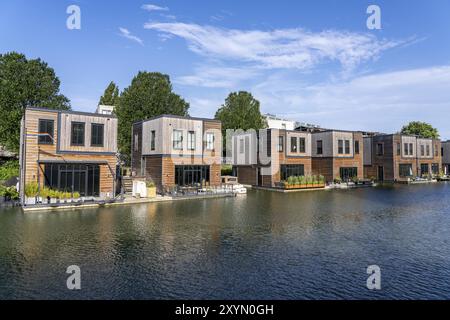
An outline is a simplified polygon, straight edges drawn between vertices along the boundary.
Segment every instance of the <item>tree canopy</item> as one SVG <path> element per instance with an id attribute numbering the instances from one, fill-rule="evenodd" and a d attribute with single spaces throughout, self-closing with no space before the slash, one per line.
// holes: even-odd
<path id="1" fill-rule="evenodd" d="M 119 149 L 125 161 L 129 161 L 129 156 L 131 153 L 131 134 L 132 124 L 137 121 L 157 116 L 163 114 L 170 114 L 184 116 L 188 116 L 189 103 L 172 91 L 172 86 L 169 76 L 155 72 L 139 72 L 133 79 L 130 86 L 125 89 L 121 94 L 118 106 L 114 109 L 117 116 L 119 124 L 118 133 L 118 139 Z"/>
<path id="2" fill-rule="evenodd" d="M 20 121 L 24 113 L 26 107 L 35 107 L 66 110 L 70 109 L 70 102 L 65 96 L 59 93 L 60 87 L 60 82 L 53 69 L 48 66 L 48 64 L 39 59 L 33 59 L 29 60 L 22 54 L 14 52 L 4 54 L 0 54 L 0 115 L 0 144 L 7 148 L 8 150 L 16 152 L 19 150 L 20 136 Z"/>
<path id="3" fill-rule="evenodd" d="M 431 125 L 427 123 L 418 121 L 413 121 L 408 124 L 402 128 L 401 132 L 402 134 L 415 135 L 420 136 L 426 138 L 439 139 L 439 134 L 438 130 Z"/>
<path id="4" fill-rule="evenodd" d="M 264 118 L 260 112 L 260 102 L 254 98 L 251 93 L 244 91 L 230 93 L 226 99 L 224 104 L 218 109 L 215 115 L 215 119 L 220 120 L 222 124 L 223 140 L 224 138 L 223 146 L 224 150 L 231 147 L 227 145 L 226 136 L 226 129 L 232 129 L 236 130 L 239 129 L 246 130 L 253 129 L 258 130 L 267 127 Z"/>
<path id="5" fill-rule="evenodd" d="M 99 105 L 117 106 L 119 102 L 119 89 L 117 85 L 112 81 L 111 81 L 107 88 L 105 90 L 99 101 Z"/>

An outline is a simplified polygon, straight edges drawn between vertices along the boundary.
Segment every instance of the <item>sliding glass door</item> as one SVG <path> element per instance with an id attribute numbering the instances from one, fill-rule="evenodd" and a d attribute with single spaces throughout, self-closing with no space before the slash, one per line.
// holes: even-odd
<path id="1" fill-rule="evenodd" d="M 98 197 L 100 193 L 100 170 L 99 165 L 87 164 L 89 165 L 76 164 L 67 164 L 44 164 L 44 185 L 50 189 L 68 192 L 72 193 L 77 191 L 82 196 L 94 196 Z"/>
<path id="2" fill-rule="evenodd" d="M 210 180 L 210 166 L 175 166 L 175 184 L 179 186 L 188 186 L 201 185 L 208 184 Z"/>

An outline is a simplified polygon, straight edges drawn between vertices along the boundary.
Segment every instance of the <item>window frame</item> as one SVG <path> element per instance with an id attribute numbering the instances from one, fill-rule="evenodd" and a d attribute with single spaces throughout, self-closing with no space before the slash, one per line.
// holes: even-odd
<path id="1" fill-rule="evenodd" d="M 344 151 L 346 155 L 347 155 L 351 154 L 350 141 L 351 140 L 344 140 Z"/>
<path id="2" fill-rule="evenodd" d="M 71 146 L 73 146 L 84 147 L 86 142 L 85 140 L 86 130 L 86 124 L 85 122 L 73 121 L 71 123 Z M 74 125 L 82 125 L 82 136 L 81 134 L 82 139 L 82 143 L 80 142 L 74 142 Z"/>
<path id="3" fill-rule="evenodd" d="M 316 143 L 316 154 L 319 155 L 323 155 L 323 140 L 317 140 Z"/>
<path id="4" fill-rule="evenodd" d="M 344 153 L 344 140 L 342 139 L 338 139 L 338 155 L 343 155 Z"/>
<path id="5" fill-rule="evenodd" d="M 278 141 L 277 148 L 278 152 L 284 152 L 284 136 L 280 136 L 282 135 L 278 136 Z"/>
<path id="6" fill-rule="evenodd" d="M 354 143 L 354 153 L 356 154 L 360 154 L 360 145 L 359 140 L 355 140 Z"/>
<path id="7" fill-rule="evenodd" d="M 298 153 L 298 141 L 297 137 L 293 136 L 291 136 L 291 147 L 290 149 L 291 153 Z"/>
<path id="8" fill-rule="evenodd" d="M 173 129 L 172 136 L 172 146 L 173 150 L 183 150 L 183 130 L 175 129 Z"/>
<path id="9" fill-rule="evenodd" d="M 91 147 L 104 147 L 104 141 L 105 137 L 104 132 L 105 125 L 101 123 L 91 123 Z M 94 143 L 94 127 L 98 127 L 101 128 L 102 135 L 101 136 L 101 143 Z"/>
<path id="10" fill-rule="evenodd" d="M 150 151 L 155 151 L 156 149 L 156 130 L 151 130 L 150 143 Z"/>
<path id="11" fill-rule="evenodd" d="M 206 150 L 209 151 L 214 151 L 215 149 L 215 134 L 210 132 L 208 133 L 206 133 Z"/>
<path id="12" fill-rule="evenodd" d="M 299 153 L 306 153 L 306 139 L 303 137 L 299 137 Z"/>
<path id="13" fill-rule="evenodd" d="M 38 144 L 43 145 L 53 145 L 54 143 L 54 122 L 56 122 L 52 119 L 40 119 L 39 118 L 38 123 L 39 134 L 48 134 L 46 135 L 39 135 L 38 138 Z M 41 128 L 41 123 L 43 123 L 45 122 L 47 123 L 46 128 L 47 131 L 42 131 Z M 52 128 L 51 132 L 48 132 L 48 124 L 51 123 Z M 51 138 L 49 136 L 50 134 Z"/>

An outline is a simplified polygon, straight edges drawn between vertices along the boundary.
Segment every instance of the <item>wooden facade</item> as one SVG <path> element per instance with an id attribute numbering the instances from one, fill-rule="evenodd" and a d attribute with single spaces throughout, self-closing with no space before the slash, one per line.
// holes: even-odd
<path id="1" fill-rule="evenodd" d="M 45 166 L 52 165 L 70 166 L 91 165 L 99 168 L 98 187 L 98 197 L 104 198 L 114 196 L 117 144 L 117 119 L 112 116 L 105 116 L 94 114 L 33 108 L 27 108 L 21 122 L 20 173 L 20 193 L 23 200 L 24 194 L 24 188 L 28 183 L 39 182 L 40 188 L 45 187 L 48 179 L 45 175 Z M 75 146 L 71 142 L 72 130 L 71 126 L 73 122 L 84 124 L 84 137 L 79 137 L 84 141 L 84 145 L 79 144 Z M 101 144 L 92 145 L 91 132 L 92 124 L 101 126 L 103 131 Z M 39 123 L 44 120 L 50 124 L 51 131 L 50 135 L 42 132 Z M 44 142 L 41 137 L 46 137 Z"/>
<path id="2" fill-rule="evenodd" d="M 222 143 L 221 122 L 216 120 L 208 119 L 183 117 L 171 115 L 163 115 L 155 118 L 135 123 L 132 130 L 132 175 L 136 177 L 144 177 L 153 181 L 160 191 L 164 188 L 183 184 L 187 181 L 177 181 L 176 173 L 178 168 L 189 170 L 196 169 L 201 170 L 204 174 L 208 173 L 208 176 L 202 176 L 199 183 L 214 186 L 221 185 L 221 161 Z"/>
<path id="3" fill-rule="evenodd" d="M 363 136 L 361 132 L 357 132 L 333 130 L 312 133 L 313 146 L 312 147 L 312 174 L 324 176 L 327 182 L 331 182 L 336 179 L 347 180 L 353 178 L 363 179 L 364 175 L 363 162 Z M 351 171 L 350 177 L 344 170 Z"/>
<path id="4" fill-rule="evenodd" d="M 375 135 L 364 138 L 364 148 L 366 152 L 364 159 L 364 177 L 380 181 L 397 182 L 407 181 L 412 178 L 416 177 L 437 176 L 442 170 L 442 159 L 441 144 L 440 140 L 426 139 L 414 136 L 395 134 L 390 135 Z"/>
<path id="5" fill-rule="evenodd" d="M 286 166 L 293 166 L 300 167 L 305 176 L 312 175 L 311 150 L 311 133 L 292 130 L 276 129 L 264 129 L 257 132 L 250 132 L 237 134 L 232 137 L 232 152 L 233 164 L 237 169 L 238 181 L 243 184 L 269 187 L 273 187 L 283 180 L 282 175 L 282 168 Z"/>

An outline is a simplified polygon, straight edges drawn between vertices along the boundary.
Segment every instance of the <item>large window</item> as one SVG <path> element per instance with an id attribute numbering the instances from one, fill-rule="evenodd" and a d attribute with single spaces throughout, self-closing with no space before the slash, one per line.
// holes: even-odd
<path id="1" fill-rule="evenodd" d="M 426 146 L 422 145 L 420 147 L 421 152 L 421 156 L 425 156 L 425 147 Z"/>
<path id="2" fill-rule="evenodd" d="M 187 149 L 190 150 L 195 150 L 195 143 L 196 145 L 195 137 L 195 133 L 194 131 L 190 131 L 188 132 Z"/>
<path id="3" fill-rule="evenodd" d="M 438 175 L 440 170 L 439 168 L 439 164 L 433 163 L 431 168 L 432 170 L 432 174 L 434 175 Z"/>
<path id="4" fill-rule="evenodd" d="M 343 182 L 344 181 L 348 181 L 358 176 L 358 172 L 357 167 L 341 167 L 340 170 L 340 176 Z"/>
<path id="5" fill-rule="evenodd" d="M 85 142 L 85 123 L 81 122 L 72 122 L 71 135 L 71 145 L 74 146 L 84 146 Z"/>
<path id="6" fill-rule="evenodd" d="M 156 131 L 154 130 L 152 131 L 151 132 L 151 151 L 155 151 L 156 147 Z"/>
<path id="7" fill-rule="evenodd" d="M 282 165 L 281 164 L 280 169 L 281 180 L 286 180 L 291 176 L 304 176 L 304 165 Z"/>
<path id="8" fill-rule="evenodd" d="M 413 144 L 411 143 L 409 143 L 409 155 L 413 155 Z"/>
<path id="9" fill-rule="evenodd" d="M 242 154 L 244 153 L 245 147 L 244 143 L 244 139 L 240 139 L 239 144 L 239 153 Z"/>
<path id="10" fill-rule="evenodd" d="M 343 146 L 344 143 L 343 140 L 338 140 L 338 154 L 342 154 L 344 153 Z"/>
<path id="11" fill-rule="evenodd" d="M 411 177 L 413 176 L 413 172 L 412 165 L 410 164 L 400 164 L 399 167 L 399 176 L 404 178 L 407 177 Z"/>
<path id="12" fill-rule="evenodd" d="M 297 153 L 297 149 L 298 151 L 297 146 L 298 148 L 297 143 L 297 137 L 291 137 L 291 152 L 293 153 Z"/>
<path id="13" fill-rule="evenodd" d="M 54 120 L 40 119 L 39 120 L 39 134 L 38 143 L 41 144 L 53 144 L 54 130 Z"/>
<path id="14" fill-rule="evenodd" d="M 284 138 L 283 136 L 279 136 L 278 139 L 278 143 L 277 148 L 278 152 L 283 152 L 284 150 Z"/>
<path id="15" fill-rule="evenodd" d="M 426 156 L 430 156 L 430 147 L 428 144 L 426 147 Z"/>
<path id="16" fill-rule="evenodd" d="M 306 151 L 306 142 L 305 138 L 299 138 L 299 152 L 301 153 L 305 153 Z"/>
<path id="17" fill-rule="evenodd" d="M 187 186 L 202 185 L 209 184 L 210 180 L 210 166 L 175 166 L 175 184 L 179 186 Z"/>
<path id="18" fill-rule="evenodd" d="M 183 131 L 179 130 L 173 130 L 173 149 L 178 150 L 183 150 Z"/>
<path id="19" fill-rule="evenodd" d="M 406 143 L 404 143 L 404 154 L 405 156 L 409 155 L 409 153 L 408 144 Z"/>
<path id="20" fill-rule="evenodd" d="M 377 146 L 377 155 L 380 156 L 384 155 L 384 145 L 382 143 L 378 143 Z"/>
<path id="21" fill-rule="evenodd" d="M 74 192 L 78 192 L 82 196 L 94 196 L 98 197 L 100 194 L 100 170 L 99 165 L 89 164 L 44 164 L 44 185 L 49 188 L 56 190 L 73 193 Z"/>
<path id="22" fill-rule="evenodd" d="M 98 147 L 103 147 L 104 143 L 104 125 L 102 124 L 91 123 L 91 146 Z"/>
<path id="23" fill-rule="evenodd" d="M 316 146 L 317 148 L 316 152 L 318 155 L 322 155 L 323 153 L 323 142 L 322 140 L 318 140 L 317 142 L 317 146 Z"/>
<path id="24" fill-rule="evenodd" d="M 421 164 L 420 167 L 421 172 L 421 176 L 428 175 L 429 173 L 429 165 L 427 164 Z"/>
<path id="25" fill-rule="evenodd" d="M 213 151 L 214 149 L 214 147 L 215 137 L 213 133 L 207 133 L 206 136 L 206 150 Z"/>
<path id="26" fill-rule="evenodd" d="M 345 154 L 350 154 L 350 140 L 345 140 Z"/>

